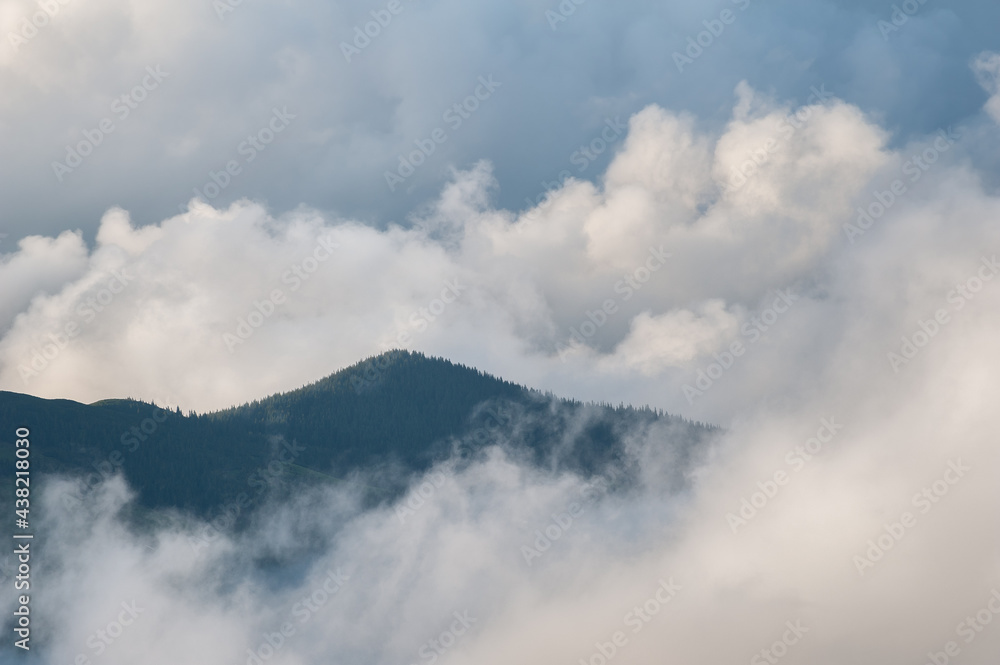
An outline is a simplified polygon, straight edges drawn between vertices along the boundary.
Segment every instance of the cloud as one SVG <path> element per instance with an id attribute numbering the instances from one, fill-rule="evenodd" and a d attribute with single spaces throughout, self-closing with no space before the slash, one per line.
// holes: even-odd
<path id="1" fill-rule="evenodd" d="M 499 447 L 470 465 L 440 467 L 400 501 L 414 500 L 426 479 L 433 495 L 401 521 L 398 502 L 363 510 L 356 486 L 339 487 L 268 507 L 248 534 L 221 534 L 200 554 L 188 538 L 205 538 L 206 526 L 181 515 L 159 516 L 158 527 L 131 531 L 119 515 L 129 493 L 114 481 L 81 506 L 64 507 L 65 485 L 54 483 L 44 497 L 53 535 L 44 555 L 52 572 L 36 608 L 62 629 L 47 636 L 52 661 L 69 662 L 134 601 L 144 612 L 100 655 L 101 662 L 252 661 L 247 649 L 270 662 L 424 662 L 439 646 L 441 662 L 600 662 L 614 657 L 639 663 L 767 660 L 763 650 L 812 663 L 913 663 L 950 651 L 972 662 L 987 662 L 1000 642 L 989 600 L 999 586 L 995 441 L 1000 288 L 998 201 L 967 156 L 973 150 L 965 124 L 892 146 L 887 132 L 858 108 L 834 98 L 793 106 L 739 84 L 732 114 L 719 131 L 704 129 L 688 114 L 650 105 L 629 120 L 629 133 L 596 183 L 570 179 L 534 209 L 520 213 L 495 205 L 496 176 L 485 162 L 456 173 L 434 203 L 414 213 L 414 228 L 374 228 L 305 208 L 277 215 L 247 200 L 220 209 L 193 200 L 185 213 L 141 227 L 120 208 L 107 213 L 89 251 L 77 235 L 22 242 L 4 266 L 63 251 L 77 266 L 24 307 L 0 341 L 0 381 L 5 388 L 84 400 L 127 394 L 203 411 L 297 386 L 388 345 L 409 345 L 568 396 L 649 404 L 729 427 L 693 456 L 665 429 L 626 432 L 633 486 L 625 493 L 588 492 L 588 480 L 526 467 Z M 257 563 L 276 559 L 299 565 L 270 574 Z"/>
<path id="2" fill-rule="evenodd" d="M 1000 54 L 988 52 L 983 52 L 973 61 L 973 68 L 981 85 L 991 96 L 986 105 L 986 110 L 996 121 L 1000 123 L 1000 82 Z"/>
<path id="3" fill-rule="evenodd" d="M 16 238 L 82 228 L 89 243 L 104 210 L 119 204 L 145 226 L 172 215 L 235 159 L 243 169 L 211 202 L 222 209 L 243 198 L 266 202 L 278 216 L 305 204 L 330 215 L 362 219 L 382 228 L 435 198 L 455 167 L 463 169 L 489 158 L 503 184 L 498 200 L 505 209 L 537 196 L 563 170 L 591 179 L 608 165 L 609 151 L 582 172 L 571 159 L 618 116 L 627 118 L 652 104 L 691 113 L 711 134 L 727 121 L 730 91 L 742 80 L 785 99 L 806 100 L 813 86 L 824 85 L 850 104 L 884 119 L 900 143 L 979 113 L 981 94 L 965 64 L 992 45 L 998 7 L 977 2 L 946 9 L 926 8 L 886 40 L 876 26 L 892 14 L 891 4 L 808 2 L 808 11 L 796 12 L 763 3 L 723 3 L 740 16 L 688 70 L 678 72 L 673 59 L 721 10 L 693 2 L 657 5 L 629 0 L 607 6 L 588 2 L 553 30 L 545 13 L 558 9 L 558 2 L 400 4 L 402 8 L 349 62 L 343 50 L 380 9 L 343 2 L 229 4 L 188 0 L 169 2 L 50 2 L 0 1 L 0 84 L 7 93 L 0 103 L 0 124 L 19 129 L 2 133 L 0 152 L 11 157 L 0 163 L 0 227 Z M 402 187 L 389 192 L 384 176 L 440 126 L 449 136 Z M 479 77 L 492 75 L 503 86 L 454 131 L 443 115 L 474 92 Z M 239 146 L 263 129 L 275 107 L 297 116 L 291 125 L 250 163 Z M 53 168 L 90 137 L 104 137 L 72 172 L 59 179 Z M 149 67 L 169 74 L 154 90 L 142 90 Z M 106 118 L 114 131 L 96 134 Z"/>
<path id="4" fill-rule="evenodd" d="M 6 266 L 26 265 L 46 247 L 75 247 L 65 273 L 47 274 L 48 292 L 33 294 L 0 342 L 0 382 L 6 389 L 89 401 L 126 394 L 201 411 L 231 405 L 313 381 L 370 354 L 401 346 L 447 356 L 529 385 L 583 398 L 644 403 L 724 422 L 751 407 L 764 383 L 774 390 L 807 383 L 803 374 L 830 371 L 823 361 L 867 318 L 892 326 L 896 317 L 928 316 L 906 300 L 888 304 L 878 295 L 900 289 L 908 261 L 925 261 L 925 286 L 958 279 L 979 260 L 968 248 L 991 246 L 987 233 L 975 220 L 988 219 L 996 205 L 962 161 L 962 131 L 932 135 L 896 150 L 887 146 L 887 133 L 857 109 L 825 94 L 800 107 L 785 105 L 740 83 L 732 117 L 717 134 L 700 131 L 689 115 L 650 106 L 629 119 L 627 134 L 598 183 L 569 179 L 534 208 L 518 214 L 495 206 L 497 179 L 486 162 L 455 173 L 434 204 L 414 213 L 412 228 L 377 229 L 303 207 L 275 218 L 260 204 L 242 200 L 222 210 L 193 200 L 185 213 L 141 227 L 118 207 L 103 216 L 93 250 L 81 249 L 79 236 L 33 240 L 6 258 Z M 693 402 L 688 387 L 737 341 L 747 350 Z M 874 290 L 861 287 L 861 274 L 881 286 Z"/>
<path id="5" fill-rule="evenodd" d="M 620 357 L 630 367 L 649 374 L 658 373 L 664 367 L 679 366 L 721 346 L 719 340 L 733 336 L 736 332 L 738 317 L 725 310 L 725 304 L 719 300 L 709 300 L 702 304 L 701 311 L 697 313 L 689 310 L 675 310 L 656 317 L 644 312 L 634 317 L 629 335 L 617 346 L 615 356 Z"/>
<path id="6" fill-rule="evenodd" d="M 120 480 L 108 481 L 81 503 L 70 501 L 72 482 L 50 482 L 39 508 L 50 536 L 37 561 L 44 562 L 48 583 L 35 594 L 32 611 L 60 629 L 39 633 L 48 662 L 71 662 L 80 653 L 102 663 L 165 663 L 197 657 L 212 662 L 304 663 L 339 659 L 375 663 L 404 662 L 505 662 L 600 661 L 593 653 L 655 664 L 668 655 L 690 662 L 749 660 L 766 648 L 823 665 L 851 661 L 904 664 L 944 650 L 950 640 L 970 662 L 986 662 L 1000 636 L 984 619 L 981 632 L 955 628 L 988 608 L 1000 578 L 995 559 L 997 510 L 995 425 L 987 410 L 969 418 L 967 395 L 951 388 L 962 384 L 985 399 L 996 391 L 995 378 L 980 368 L 996 360 L 966 346 L 966 356 L 927 364 L 919 380 L 900 381 L 877 396 L 828 383 L 793 408 L 763 408 L 684 462 L 684 445 L 668 427 L 626 433 L 631 463 L 603 471 L 613 479 L 640 467 L 630 490 L 610 493 L 600 481 L 532 470 L 498 447 L 462 467 L 447 463 L 414 480 L 410 493 L 391 504 L 361 510 L 359 480 L 267 505 L 251 530 L 237 535 L 179 515 L 162 515 L 146 528 L 127 527 L 128 492 Z M 684 485 L 670 483 L 680 470 Z"/>
<path id="7" fill-rule="evenodd" d="M 55 238 L 47 238 L 40 236 L 29 236 L 21 240 L 16 251 L 0 256 L 0 280 L 5 286 L 0 305 L 0 330 L 6 330 L 12 323 L 15 316 L 24 310 L 33 298 L 40 293 L 50 293 L 62 287 L 66 282 L 81 276 L 84 270 L 88 252 L 79 233 L 65 231 Z"/>
<path id="8" fill-rule="evenodd" d="M 529 468 L 501 447 L 473 463 L 437 468 L 399 501 L 366 509 L 356 482 L 267 506 L 246 534 L 220 533 L 188 516 L 161 513 L 140 528 L 127 520 L 130 490 L 112 480 L 81 504 L 65 503 L 74 481 L 52 481 L 41 495 L 47 539 L 39 555 L 45 577 L 33 605 L 48 662 L 231 662 L 362 662 L 538 662 L 770 662 L 851 663 L 990 662 L 998 651 L 997 418 L 1000 281 L 995 121 L 1000 122 L 995 3 L 927 7 L 886 34 L 895 8 L 889 4 L 806 2 L 799 11 L 752 2 L 683 73 L 672 57 L 720 14 L 700 3 L 582 2 L 571 13 L 556 2 L 408 4 L 348 61 L 343 49 L 382 9 L 334 2 L 220 3 L 0 2 L 0 126 L 1 195 L 0 389 L 85 401 L 128 395 L 203 412 L 294 388 L 389 347 L 418 348 L 566 397 L 650 405 L 728 426 L 718 439 L 693 453 L 660 427 L 625 433 L 633 484 L 626 493 L 595 491 L 594 481 Z M 396 192 L 384 176 L 442 127 L 449 130 Z M 483 75 L 503 84 L 457 125 L 446 114 L 474 93 Z"/>

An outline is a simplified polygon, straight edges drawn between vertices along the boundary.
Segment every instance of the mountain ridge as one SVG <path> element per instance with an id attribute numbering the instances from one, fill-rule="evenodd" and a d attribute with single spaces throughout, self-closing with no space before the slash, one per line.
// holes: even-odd
<path id="1" fill-rule="evenodd" d="M 81 476 L 84 492 L 116 473 L 123 473 L 145 508 L 172 508 L 204 515 L 239 493 L 267 494 L 292 482 L 318 482 L 320 477 L 338 480 L 363 472 L 378 480 L 369 482 L 374 502 L 395 496 L 405 488 L 408 477 L 450 457 L 474 457 L 489 444 L 517 445 L 541 467 L 592 474 L 621 455 L 621 433 L 631 428 L 667 421 L 697 441 L 715 429 L 647 407 L 617 406 L 565 400 L 447 360 L 404 350 L 375 355 L 305 386 L 213 412 L 184 414 L 133 398 L 105 399 L 88 404 L 62 399 L 50 400 L 0 390 L 0 460 L 13 462 L 13 433 L 18 426 L 32 429 L 32 462 L 35 473 Z"/>

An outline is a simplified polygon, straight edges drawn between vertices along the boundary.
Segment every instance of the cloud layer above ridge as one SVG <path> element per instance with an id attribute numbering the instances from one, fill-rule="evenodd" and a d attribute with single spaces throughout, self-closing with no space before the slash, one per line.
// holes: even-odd
<path id="1" fill-rule="evenodd" d="M 413 218 L 415 226 L 380 229 L 303 208 L 275 217 L 259 204 L 241 201 L 221 210 L 194 200 L 186 212 L 140 228 L 122 208 L 106 212 L 91 250 L 79 234 L 24 239 L 0 267 L 18 286 L 5 295 L 0 380 L 6 389 L 89 401 L 124 394 L 200 410 L 219 408 L 306 383 L 387 348 L 405 347 L 451 358 L 526 384 L 581 398 L 651 404 L 723 423 L 753 407 L 762 391 L 796 391 L 842 373 L 830 360 L 842 354 L 879 358 L 894 375 L 885 355 L 917 316 L 925 316 L 991 252 L 996 199 L 969 161 L 970 143 L 996 126 L 987 115 L 892 149 L 887 132 L 856 108 L 824 93 L 801 106 L 782 103 L 740 83 L 729 122 L 716 134 L 702 132 L 692 116 L 652 105 L 633 115 L 599 183 L 567 177 L 533 208 L 517 213 L 495 206 L 497 179 L 487 162 L 455 173 L 436 201 Z M 988 52 L 976 61 L 981 79 L 991 72 Z M 59 265 L 58 275 L 41 267 Z"/>

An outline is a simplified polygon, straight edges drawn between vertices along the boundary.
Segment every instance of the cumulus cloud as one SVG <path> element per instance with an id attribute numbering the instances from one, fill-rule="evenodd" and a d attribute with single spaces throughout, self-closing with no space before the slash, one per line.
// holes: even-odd
<path id="1" fill-rule="evenodd" d="M 60 288 L 69 281 L 80 277 L 86 268 L 88 251 L 78 232 L 65 231 L 55 238 L 32 236 L 21 239 L 16 251 L 0 256 L 0 281 L 6 286 L 0 298 L 0 330 L 6 330 L 12 323 L 15 316 L 23 311 L 35 296 L 41 293 L 50 293 Z"/>
<path id="2" fill-rule="evenodd" d="M 951 264 L 951 252 L 989 244 L 975 220 L 988 218 L 995 204 L 961 160 L 962 130 L 926 137 L 896 150 L 887 146 L 888 135 L 858 109 L 824 94 L 801 107 L 782 104 L 740 83 L 732 117 L 718 135 L 700 131 L 689 115 L 651 106 L 629 119 L 628 133 L 598 184 L 571 179 L 532 209 L 518 214 L 495 206 L 496 179 L 487 162 L 456 173 L 435 204 L 414 214 L 414 226 L 379 229 L 303 208 L 275 217 L 261 204 L 241 201 L 221 210 L 194 199 L 184 213 L 141 227 L 118 207 L 103 216 L 93 250 L 83 249 L 78 235 L 33 239 L 5 258 L 6 269 L 52 258 L 55 248 L 76 252 L 61 274 L 45 274 L 49 290 L 13 301 L 22 309 L 0 342 L 0 381 L 8 389 L 88 401 L 125 394 L 201 410 L 218 408 L 307 383 L 371 353 L 402 346 L 445 355 L 524 383 L 583 398 L 644 402 L 725 422 L 754 403 L 762 380 L 775 389 L 825 368 L 822 355 L 834 353 L 857 316 L 888 322 L 896 315 L 914 316 L 905 303 L 879 301 L 907 274 L 897 257 L 918 260 L 946 233 L 948 250 L 927 257 L 920 283 L 930 289 L 937 279 L 956 280 L 976 256 Z M 738 341 L 746 351 L 707 386 L 698 376 Z M 870 271 L 880 289 L 860 289 L 860 279 Z M 196 377 L 185 369 L 193 364 L 204 371 Z M 707 397 L 692 400 L 691 386 Z"/>
<path id="3" fill-rule="evenodd" d="M 452 662 L 677 662 L 991 663 L 1000 647 L 996 412 L 1000 289 L 996 135 L 1000 114 L 1000 56 L 993 52 L 1000 5 L 960 2 L 893 21 L 894 5 L 810 0 L 798 11 L 749 1 L 682 73 L 672 57 L 720 14 L 701 3 L 410 3 L 348 60 L 344 50 L 374 9 L 340 2 L 0 2 L 0 154 L 0 285 L 0 389 L 87 402 L 126 395 L 205 412 L 296 387 L 385 349 L 411 347 L 568 397 L 655 406 L 727 428 L 692 452 L 665 426 L 626 431 L 627 466 L 602 472 L 631 474 L 626 491 L 610 491 L 598 480 L 532 469 L 505 440 L 471 463 L 445 463 L 417 479 L 406 496 L 372 508 L 362 501 L 362 479 L 266 505 L 246 532 L 236 533 L 175 512 L 132 518 L 130 489 L 116 479 L 76 502 L 73 479 L 52 480 L 39 495 L 41 585 L 33 601 L 43 662 L 145 663 L 393 663 Z M 447 134 L 394 192 L 384 179 L 441 127 Z M 502 85 L 457 125 L 444 116 L 490 74 Z"/>
<path id="4" fill-rule="evenodd" d="M 636 663 L 759 661 L 768 652 L 812 663 L 914 663 L 957 649 L 968 663 L 987 663 L 1000 641 L 989 602 L 999 585 L 995 444 L 1000 285 L 998 200 L 966 157 L 972 149 L 964 125 L 894 145 L 880 124 L 851 104 L 825 95 L 795 106 L 738 84 L 733 113 L 717 132 L 700 126 L 691 115 L 652 105 L 631 117 L 627 135 L 597 182 L 571 179 L 523 214 L 496 205 L 497 178 L 486 163 L 455 173 L 435 203 L 414 213 L 413 227 L 381 230 L 305 208 L 277 215 L 249 200 L 218 208 L 193 200 L 184 213 L 142 226 L 117 207 L 104 215 L 92 249 L 76 235 L 22 242 L 3 266 L 31 265 L 37 257 L 66 256 L 67 272 L 23 306 L 0 341 L 0 381 L 4 388 L 86 401 L 125 394 L 202 411 L 300 385 L 388 346 L 411 346 L 567 396 L 651 404 L 729 426 L 719 439 L 685 459 L 669 430 L 627 433 L 636 480 L 629 492 L 587 492 L 593 481 L 531 469 L 499 447 L 472 464 L 434 469 L 432 498 L 403 520 L 398 508 L 417 494 L 365 511 L 350 485 L 269 507 L 247 534 L 218 536 L 205 551 L 190 545 L 206 528 L 183 515 L 162 516 L 160 526 L 131 531 L 119 514 L 128 490 L 114 482 L 81 506 L 65 507 L 63 484 L 49 488 L 51 582 L 36 607 L 66 629 L 49 635 L 52 662 L 68 662 L 133 601 L 144 611 L 101 657 L 101 662 L 170 662 L 197 657 L 215 662 L 250 662 L 286 623 L 293 628 L 268 662 L 425 662 L 421 649 L 454 641 L 440 661 L 600 663 L 612 653 Z M 277 575 L 256 564 L 276 560 L 299 564 Z"/>
<path id="5" fill-rule="evenodd" d="M 617 346 L 615 356 L 620 358 L 632 368 L 651 374 L 661 372 L 663 367 L 680 366 L 720 346 L 719 340 L 732 336 L 736 333 L 737 316 L 726 311 L 722 300 L 709 300 L 702 304 L 700 313 L 687 310 L 674 310 L 654 318 L 646 311 L 633 318 L 629 335 Z"/>
<path id="6" fill-rule="evenodd" d="M 980 93 L 965 63 L 993 45 L 999 8 L 989 3 L 959 2 L 949 9 L 927 7 L 886 39 L 877 24 L 891 19 L 891 4 L 810 1 L 801 13 L 758 2 L 723 3 L 740 15 L 689 68 L 678 72 L 674 59 L 721 11 L 697 2 L 651 3 L 627 0 L 609 6 L 587 2 L 553 28 L 548 16 L 561 3 L 536 0 L 501 3 L 402 3 L 403 11 L 369 37 L 362 30 L 383 7 L 324 1 L 239 3 L 180 0 L 173 2 L 45 2 L 2 0 L 0 7 L 0 85 L 7 91 L 0 105 L 2 132 L 0 152 L 13 157 L 0 162 L 0 230 L 17 238 L 82 227 L 91 241 L 101 214 L 112 205 L 122 205 L 146 226 L 173 214 L 235 159 L 243 168 L 211 201 L 221 209 L 244 197 L 267 202 L 279 216 L 303 203 L 327 213 L 366 219 L 384 227 L 435 197 L 453 165 L 464 170 L 483 157 L 492 160 L 503 183 L 499 203 L 509 209 L 538 194 L 564 169 L 591 179 L 607 165 L 607 151 L 582 173 L 571 157 L 600 134 L 607 120 L 632 115 L 651 104 L 687 111 L 714 129 L 725 123 L 729 93 L 741 79 L 787 99 L 806 100 L 813 86 L 825 85 L 850 104 L 885 117 L 902 142 L 979 113 Z M 437 128 L 447 129 L 447 140 L 394 192 L 386 188 L 385 175 Z M 474 92 L 479 77 L 493 75 L 503 86 L 458 128 L 444 120 L 445 112 Z M 239 146 L 264 128 L 275 106 L 295 116 L 288 128 L 250 163 Z M 150 66 L 167 76 L 152 90 L 142 89 Z M 68 174 L 52 166 L 67 163 L 71 151 L 87 152 Z M 344 45 L 364 45 L 349 61 Z"/>

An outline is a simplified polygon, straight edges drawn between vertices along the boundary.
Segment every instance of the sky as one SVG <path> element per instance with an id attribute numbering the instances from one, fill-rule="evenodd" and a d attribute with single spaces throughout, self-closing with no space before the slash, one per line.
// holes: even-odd
<path id="1" fill-rule="evenodd" d="M 293 609 L 297 594 L 312 593 L 337 566 L 363 584 L 345 583 L 321 621 L 290 619 L 299 632 L 267 662 L 305 664 L 349 653 L 356 663 L 428 663 L 419 648 L 469 612 L 479 621 L 441 662 L 657 662 L 774 662 L 844 663 L 993 663 L 1000 643 L 996 449 L 1000 314 L 1000 49 L 996 3 L 876 2 L 394 2 L 367 4 L 209 0 L 146 3 L 0 2 L 0 234 L 0 389 L 85 402 L 128 396 L 201 413 L 296 388 L 391 347 L 438 355 L 562 397 L 648 405 L 727 428 L 676 489 L 657 474 L 674 464 L 669 432 L 634 432 L 630 453 L 647 475 L 632 495 L 594 498 L 563 528 L 587 481 L 528 469 L 500 449 L 469 468 L 443 467 L 428 506 L 402 522 L 396 506 L 362 512 L 350 487 L 272 509 L 250 536 L 221 535 L 211 552 L 199 554 L 188 545 L 205 526 L 176 516 L 151 535 L 130 533 L 114 515 L 130 500 L 127 487 L 110 482 L 81 506 L 65 507 L 57 487 L 48 495 L 54 528 L 67 535 L 52 550 L 62 592 L 44 600 L 67 628 L 52 644 L 51 662 L 71 662 L 101 621 L 132 599 L 151 608 L 99 662 L 175 662 L 191 644 L 211 662 L 245 662 Z M 323 555 L 299 578 L 278 587 L 244 572 L 246 560 L 292 552 L 305 533 L 323 543 Z M 528 563 L 523 551 L 553 521 L 566 535 L 559 553 Z M 628 612 L 660 589 L 670 604 L 633 634 Z"/>
<path id="2" fill-rule="evenodd" d="M 279 215 L 302 205 L 385 229 L 392 221 L 405 226 L 414 211 L 436 199 L 454 168 L 466 169 L 483 158 L 493 163 L 498 180 L 497 205 L 523 211 L 564 169 L 591 182 L 598 180 L 618 144 L 580 171 L 572 156 L 601 133 L 607 119 L 627 118 L 651 104 L 694 114 L 703 130 L 719 131 L 729 119 L 733 90 L 742 81 L 786 103 L 805 104 L 813 86 L 821 86 L 875 118 L 896 145 L 978 114 L 987 96 L 969 72 L 969 61 L 992 46 L 1000 9 L 990 2 L 923 3 L 898 26 L 891 24 L 894 3 L 866 2 L 600 2 L 517 1 L 504 3 L 420 2 L 401 0 L 396 15 L 378 3 L 181 0 L 171 3 L 57 0 L 50 16 L 31 0 L 0 2 L 1 153 L 0 228 L 10 244 L 25 236 L 81 229 L 92 244 L 101 215 L 114 204 L 129 210 L 141 226 L 161 223 L 199 192 L 209 202 L 222 208 L 243 197 L 262 202 Z M 384 175 L 438 127 L 448 136 L 408 179 L 391 190 Z M 295 118 L 250 164 L 239 149 L 244 140 L 264 129 L 275 106 Z M 473 112 L 444 121 L 444 113 L 474 93 L 481 75 L 500 84 Z M 56 168 L 89 133 L 101 142 L 70 171 Z M 244 167 L 221 191 L 203 188 L 233 158 Z M 701 38 L 707 47 L 690 46 L 706 24 L 720 34 Z M 106 117 L 114 127 L 105 139 L 99 125 Z M 719 25 L 723 10 L 732 12 L 731 23 Z M 155 89 L 130 94 L 145 81 Z M 147 66 L 162 74 L 149 80 Z"/>
<path id="3" fill-rule="evenodd" d="M 910 189 L 887 217 L 902 217 L 964 169 L 987 203 L 1000 183 L 995 126 L 996 61 L 991 48 L 1000 8 L 988 3 L 885 5 L 877 3 L 640 3 L 411 3 L 366 7 L 337 3 L 198 3 L 2 2 L 0 134 L 0 233 L 0 386 L 10 390 L 91 401 L 125 394 L 202 412 L 302 385 L 388 348 L 402 346 L 453 359 L 529 385 L 584 399 L 639 402 L 727 423 L 758 394 L 727 377 L 709 401 L 682 392 L 727 338 L 758 341 L 738 330 L 781 289 L 793 289 L 811 307 L 831 300 L 825 283 L 865 252 L 843 227 L 871 194 L 900 174 Z M 951 148 L 916 180 L 903 166 L 943 131 Z M 277 289 L 285 299 L 246 340 L 236 330 Z M 652 250 L 671 254 L 644 289 L 620 283 L 643 267 Z M 330 260 L 309 259 L 325 233 L 341 246 Z M 793 330 L 752 324 L 768 348 Z M 453 303 L 435 302 L 449 279 L 464 285 Z M 732 370 L 765 381 L 757 367 Z M 304 261 L 316 273 L 288 274 Z"/>

